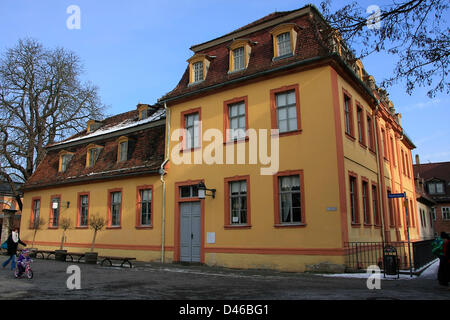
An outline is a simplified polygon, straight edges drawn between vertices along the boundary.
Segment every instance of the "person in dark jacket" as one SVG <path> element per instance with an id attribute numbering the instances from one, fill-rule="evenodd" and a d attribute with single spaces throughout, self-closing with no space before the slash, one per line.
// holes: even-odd
<path id="1" fill-rule="evenodd" d="M 11 268 L 11 270 L 14 270 L 16 266 L 16 261 L 15 261 L 17 250 L 18 244 L 23 244 L 21 245 L 26 246 L 26 244 L 20 240 L 18 230 L 17 228 L 14 228 L 12 232 L 9 236 L 7 240 L 7 247 L 8 245 L 7 253 L 10 257 L 2 264 L 3 269 L 4 268 L 8 265 L 10 261 L 12 261 Z"/>
<path id="2" fill-rule="evenodd" d="M 439 256 L 440 262 L 438 272 L 438 280 L 439 284 L 444 286 L 448 286 L 448 282 L 450 281 L 449 276 L 450 278 L 449 272 L 450 268 L 449 261 L 450 252 L 449 247 L 449 236 L 446 232 L 442 232 L 440 236 L 444 241 L 442 251 Z"/>

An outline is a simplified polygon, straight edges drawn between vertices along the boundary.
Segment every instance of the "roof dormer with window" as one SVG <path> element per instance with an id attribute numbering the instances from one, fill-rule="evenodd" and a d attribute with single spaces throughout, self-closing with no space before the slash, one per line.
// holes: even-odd
<path id="1" fill-rule="evenodd" d="M 196 54 L 186 61 L 189 63 L 189 85 L 197 84 L 205 80 L 206 78 L 210 63 L 210 59 L 214 58 L 205 54 Z"/>
<path id="2" fill-rule="evenodd" d="M 149 114 L 149 105 L 147 104 L 139 104 L 138 103 L 137 108 L 139 115 L 139 120 L 142 120 L 148 118 Z"/>
<path id="3" fill-rule="evenodd" d="M 74 153 L 63 150 L 59 152 L 59 161 L 58 172 L 64 172 L 66 171 L 71 160 L 74 154 Z"/>
<path id="4" fill-rule="evenodd" d="M 244 70 L 247 68 L 250 59 L 251 49 L 251 44 L 250 40 L 246 39 L 235 39 L 231 44 L 228 48 L 229 48 L 229 68 L 228 73 L 236 72 Z"/>
<path id="5" fill-rule="evenodd" d="M 129 138 L 125 136 L 121 136 L 117 141 L 118 145 L 118 149 L 117 162 L 123 162 L 128 160 L 128 154 Z"/>
<path id="6" fill-rule="evenodd" d="M 89 120 L 87 123 L 87 133 L 93 132 L 94 131 L 99 128 L 102 124 L 102 122 L 101 121 L 93 120 Z"/>
<path id="7" fill-rule="evenodd" d="M 86 168 L 90 168 L 94 167 L 96 162 L 97 162 L 99 155 L 103 148 L 103 146 L 98 145 L 94 144 L 90 144 L 87 148 L 86 163 Z"/>
<path id="8" fill-rule="evenodd" d="M 297 34 L 298 26 L 294 23 L 285 23 L 277 26 L 270 31 L 273 39 L 273 47 L 274 53 L 273 60 L 283 59 L 294 55 L 296 46 L 297 38 Z"/>

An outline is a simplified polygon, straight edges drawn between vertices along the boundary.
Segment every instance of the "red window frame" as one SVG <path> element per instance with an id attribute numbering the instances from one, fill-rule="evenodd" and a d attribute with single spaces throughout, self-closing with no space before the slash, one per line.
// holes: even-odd
<path id="1" fill-rule="evenodd" d="M 356 101 L 357 115 L 357 124 L 358 122 L 358 114 L 360 114 L 360 128 L 358 125 L 358 137 L 360 145 L 365 148 L 367 147 L 366 141 L 365 128 L 365 118 L 366 120 L 364 108 L 362 106 L 358 101 Z"/>
<path id="2" fill-rule="evenodd" d="M 344 129 L 345 135 L 354 141 L 355 140 L 354 119 L 353 102 L 353 98 L 351 94 L 348 91 L 343 88 L 342 90 L 343 92 L 343 101 L 344 121 Z M 347 132 L 346 114 L 345 107 L 346 102 L 347 98 L 349 101 L 349 131 L 351 132 Z"/>
<path id="3" fill-rule="evenodd" d="M 371 212 L 371 197 L 369 187 L 370 184 L 368 179 L 364 177 L 361 177 L 361 197 L 362 209 L 364 225 L 366 226 L 370 226 L 372 225 Z M 367 215 L 365 214 L 364 209 L 364 199 L 363 195 L 364 189 L 366 192 L 366 205 Z M 366 215 L 367 217 L 367 222 L 366 219 Z"/>
<path id="4" fill-rule="evenodd" d="M 229 117 L 229 106 L 240 102 L 244 102 L 245 106 L 245 127 L 246 132 L 249 128 L 248 121 L 248 96 L 241 96 L 243 97 L 238 97 L 224 101 L 223 104 L 224 122 L 224 126 L 225 142 L 236 142 L 241 140 L 230 140 L 228 129 L 230 128 Z M 249 139 L 248 138 L 248 135 L 246 134 L 245 140 Z"/>
<path id="5" fill-rule="evenodd" d="M 30 218 L 30 223 L 29 228 L 32 229 L 33 229 L 33 226 L 35 218 L 35 206 L 36 200 L 39 200 L 40 205 L 39 210 L 39 219 L 41 218 L 42 214 L 42 202 L 41 197 L 32 197 L 31 213 Z"/>
<path id="6" fill-rule="evenodd" d="M 153 228 L 154 206 L 154 192 L 153 185 L 141 185 L 136 187 L 136 223 L 135 227 L 138 229 L 151 229 Z M 144 190 L 150 190 L 151 192 L 151 206 L 150 225 L 142 225 L 141 220 L 141 205 L 140 207 L 141 199 L 141 191 Z"/>
<path id="7" fill-rule="evenodd" d="M 279 172 L 273 176 L 274 203 L 274 226 L 277 228 L 302 227 L 306 226 L 305 196 L 304 181 L 304 170 L 288 170 L 286 171 Z M 280 202 L 279 195 L 279 177 L 288 176 L 293 176 L 298 174 L 300 183 L 301 219 L 301 223 L 290 224 L 282 223 L 281 220 Z"/>
<path id="8" fill-rule="evenodd" d="M 372 199 L 372 203 L 375 203 L 375 206 L 372 205 L 373 209 L 374 225 L 377 227 L 381 227 L 381 222 L 380 205 L 378 189 L 378 184 L 372 181 L 371 188 Z M 372 196 L 374 195 L 373 191 L 375 188 L 375 197 Z"/>
<path id="9" fill-rule="evenodd" d="M 48 228 L 51 229 L 58 229 L 59 227 L 60 218 L 61 214 L 61 203 L 62 205 L 61 198 L 61 194 L 57 194 L 55 195 L 51 195 L 50 198 L 50 211 L 49 215 Z M 59 211 L 58 222 L 56 226 L 53 225 L 53 206 L 52 208 L 53 199 L 59 199 L 59 205 L 58 209 Z"/>
<path id="10" fill-rule="evenodd" d="M 116 188 L 112 189 L 108 189 L 108 194 L 107 213 L 107 228 L 110 229 L 120 229 L 122 225 L 123 201 L 123 188 Z M 120 213 L 120 225 L 116 226 L 112 226 L 111 224 L 112 212 L 112 193 L 114 193 L 115 192 L 120 192 L 121 194 Z"/>
<path id="11" fill-rule="evenodd" d="M 295 90 L 296 102 L 297 124 L 297 130 L 280 133 L 279 132 L 279 136 L 298 134 L 302 132 L 301 121 L 301 113 L 299 93 L 299 84 L 293 84 L 270 90 L 270 105 L 271 121 L 271 125 L 272 129 L 279 129 L 278 126 L 277 114 L 276 95 L 277 94 L 293 90 Z"/>
<path id="12" fill-rule="evenodd" d="M 195 108 L 184 111 L 180 113 L 180 128 L 183 129 L 182 136 L 181 134 L 180 140 L 182 143 L 181 151 L 190 151 L 198 149 L 201 149 L 202 145 L 202 140 L 201 135 L 202 131 L 201 122 L 201 108 L 199 107 L 200 108 Z M 194 114 L 198 113 L 199 128 L 198 126 L 199 133 L 198 138 L 199 136 L 199 142 L 198 147 L 186 148 L 186 139 L 185 135 L 186 131 L 185 124 L 185 120 L 186 116 Z"/>
<path id="13" fill-rule="evenodd" d="M 240 176 L 229 177 L 224 179 L 224 223 L 225 229 L 234 229 L 251 228 L 251 196 L 250 175 L 244 175 Z M 240 225 L 233 225 L 230 220 L 230 195 L 229 188 L 230 182 L 234 182 L 237 181 L 246 181 L 247 189 L 247 223 Z"/>
<path id="14" fill-rule="evenodd" d="M 358 176 L 356 173 L 349 171 L 348 175 L 349 189 L 349 204 L 351 223 L 352 226 L 359 226 L 361 225 L 360 221 L 359 202 L 359 195 L 358 180 Z M 351 194 L 352 181 L 354 181 L 354 192 L 353 190 L 354 198 L 354 209 L 355 211 L 353 216 L 352 208 L 351 203 L 352 205 L 352 192 Z"/>
<path id="15" fill-rule="evenodd" d="M 81 229 L 87 229 L 89 226 L 89 220 L 90 196 L 90 192 L 79 192 L 77 195 L 77 221 L 76 228 Z M 88 198 L 87 217 L 87 224 L 86 226 L 82 226 L 81 223 L 81 197 L 83 196 L 87 196 Z"/>

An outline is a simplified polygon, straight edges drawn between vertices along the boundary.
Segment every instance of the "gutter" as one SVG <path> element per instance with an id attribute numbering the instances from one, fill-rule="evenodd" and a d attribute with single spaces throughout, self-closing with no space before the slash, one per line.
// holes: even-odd
<path id="1" fill-rule="evenodd" d="M 166 118 L 167 122 L 166 131 L 167 138 L 166 147 L 166 157 L 159 170 L 160 178 L 162 185 L 163 189 L 162 210 L 162 224 L 161 231 L 162 229 L 161 236 L 161 263 L 164 263 L 165 257 L 165 215 L 166 209 L 165 205 L 166 201 L 166 183 L 164 179 L 166 172 L 164 168 L 167 163 L 168 163 L 169 159 L 169 154 L 170 132 L 170 111 L 167 107 L 166 103 L 164 101 L 164 106 L 166 113 Z"/>

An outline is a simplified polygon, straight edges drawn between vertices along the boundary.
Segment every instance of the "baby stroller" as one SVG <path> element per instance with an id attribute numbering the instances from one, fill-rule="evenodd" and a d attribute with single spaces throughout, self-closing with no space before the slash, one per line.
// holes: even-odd
<path id="1" fill-rule="evenodd" d="M 25 249 L 24 249 L 18 258 L 16 267 L 14 271 L 14 275 L 16 278 L 20 278 L 24 273 L 28 279 L 32 279 L 33 277 L 33 272 L 31 268 L 32 259 L 29 256 L 29 250 Z"/>

